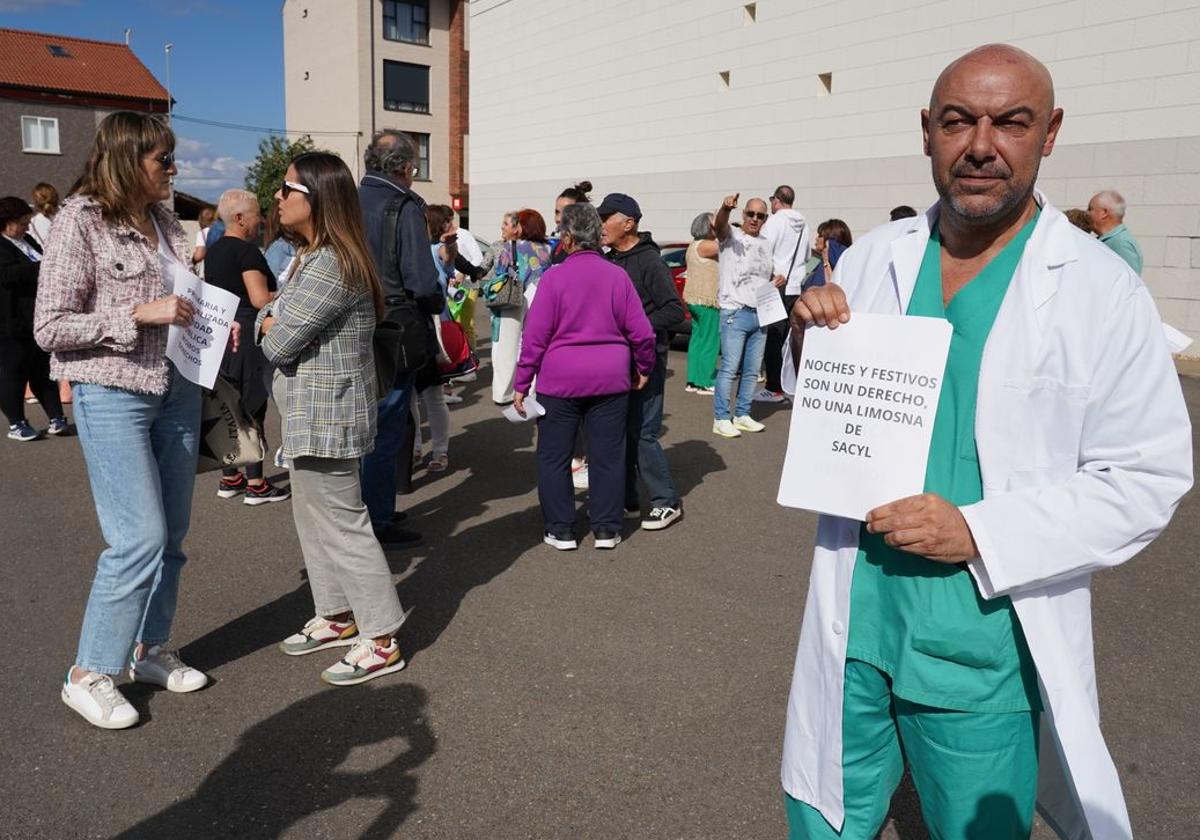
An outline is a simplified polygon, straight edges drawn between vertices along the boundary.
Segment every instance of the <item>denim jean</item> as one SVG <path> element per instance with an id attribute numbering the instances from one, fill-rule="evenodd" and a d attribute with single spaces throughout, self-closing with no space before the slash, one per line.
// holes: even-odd
<path id="1" fill-rule="evenodd" d="M 411 421 L 411 404 L 416 378 L 415 373 L 405 373 L 398 376 L 393 388 L 378 404 L 377 432 L 374 449 L 362 459 L 362 496 L 369 512 L 372 525 L 377 529 L 388 526 L 395 511 L 395 502 L 398 486 L 397 458 L 402 455 L 411 466 L 412 441 L 409 437 L 409 425 Z"/>
<path id="2" fill-rule="evenodd" d="M 713 404 L 715 419 L 722 420 L 749 415 L 757 383 L 757 377 L 762 364 L 766 335 L 766 330 L 760 326 L 755 308 L 744 307 L 736 310 L 722 308 L 720 316 L 721 357 L 717 375 Z M 729 413 L 734 380 L 738 375 L 740 366 L 740 377 L 733 414 Z"/>
<path id="3" fill-rule="evenodd" d="M 83 621 L 76 664 L 83 669 L 113 675 L 127 669 L 133 643 L 160 644 L 168 640 L 175 613 L 181 569 L 186 559 L 181 547 L 189 525 L 197 459 L 201 405 L 200 387 L 182 378 L 172 366 L 166 394 L 147 395 L 99 385 L 79 383 L 73 386 L 74 413 L 101 530 L 108 547 L 100 555 Z"/>
<path id="4" fill-rule="evenodd" d="M 647 384 L 643 389 L 630 392 L 627 426 L 626 447 L 625 506 L 631 510 L 640 507 L 637 485 L 639 475 L 645 484 L 650 496 L 652 507 L 679 507 L 680 499 L 671 478 L 669 464 L 659 442 L 662 427 L 667 360 L 665 347 L 659 352 L 656 364 Z"/>

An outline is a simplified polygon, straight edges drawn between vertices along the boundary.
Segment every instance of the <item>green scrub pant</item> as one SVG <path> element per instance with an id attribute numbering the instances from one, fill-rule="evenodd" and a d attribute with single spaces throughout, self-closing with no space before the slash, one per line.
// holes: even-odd
<path id="1" fill-rule="evenodd" d="M 912 703 L 892 695 L 887 675 L 865 662 L 847 659 L 845 675 L 843 745 L 845 821 L 841 832 L 836 832 L 812 806 L 786 796 L 790 840 L 873 840 L 881 829 L 907 760 L 920 800 L 924 820 L 933 840 L 995 840 L 1030 837 L 1036 797 L 1038 712 L 997 714 L 948 711 Z"/>
<path id="2" fill-rule="evenodd" d="M 692 317 L 692 331 L 689 338 L 687 383 L 700 387 L 713 387 L 715 382 L 715 374 L 720 345 L 719 324 L 720 310 L 715 307 L 688 304 Z"/>

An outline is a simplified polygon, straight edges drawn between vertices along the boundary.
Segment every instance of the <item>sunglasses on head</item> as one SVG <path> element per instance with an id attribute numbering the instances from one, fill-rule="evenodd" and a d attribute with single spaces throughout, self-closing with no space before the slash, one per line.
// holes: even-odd
<path id="1" fill-rule="evenodd" d="M 761 221 L 768 219 L 768 214 L 762 212 L 752 211 L 743 211 L 743 216 L 748 219 L 753 219 Z"/>
<path id="2" fill-rule="evenodd" d="M 281 189 L 281 193 L 284 199 L 288 198 L 291 192 L 296 191 L 307 195 L 311 195 L 309 188 L 301 184 L 284 180 Z"/>

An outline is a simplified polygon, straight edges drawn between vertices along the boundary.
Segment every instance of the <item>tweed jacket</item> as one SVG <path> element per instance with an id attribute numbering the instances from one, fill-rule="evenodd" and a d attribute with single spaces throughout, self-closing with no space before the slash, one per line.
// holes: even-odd
<path id="1" fill-rule="evenodd" d="M 159 394 L 167 392 L 169 370 L 166 355 L 167 325 L 138 326 L 133 319 L 134 307 L 166 296 L 165 280 L 156 249 L 144 235 L 128 225 L 111 223 L 101 217 L 101 206 L 86 196 L 68 198 L 56 218 L 42 259 L 34 318 L 34 338 L 43 349 L 52 353 L 51 377 L 118 388 L 140 393 Z M 173 253 L 186 265 L 190 264 L 190 247 L 180 223 L 168 208 L 156 203 L 151 210 Z"/>
<path id="2" fill-rule="evenodd" d="M 283 454 L 284 458 L 311 457 L 346 459 L 358 457 L 373 450 L 377 416 L 375 371 L 372 343 L 377 315 L 369 292 L 349 288 L 342 282 L 340 268 L 334 253 L 326 247 L 298 258 L 302 261 L 278 298 L 260 310 L 255 327 L 256 340 L 285 381 L 285 406 L 280 406 L 283 417 Z M 276 318 L 267 335 L 261 334 L 261 325 L 268 314 Z"/>

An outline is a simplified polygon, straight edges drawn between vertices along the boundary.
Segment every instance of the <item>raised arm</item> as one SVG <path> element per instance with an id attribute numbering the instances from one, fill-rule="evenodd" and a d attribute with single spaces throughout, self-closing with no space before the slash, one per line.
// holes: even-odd
<path id="1" fill-rule="evenodd" d="M 713 228 L 718 241 L 724 241 L 730 234 L 730 229 L 729 218 L 731 213 L 738 205 L 740 193 L 725 197 L 714 215 Z"/>

